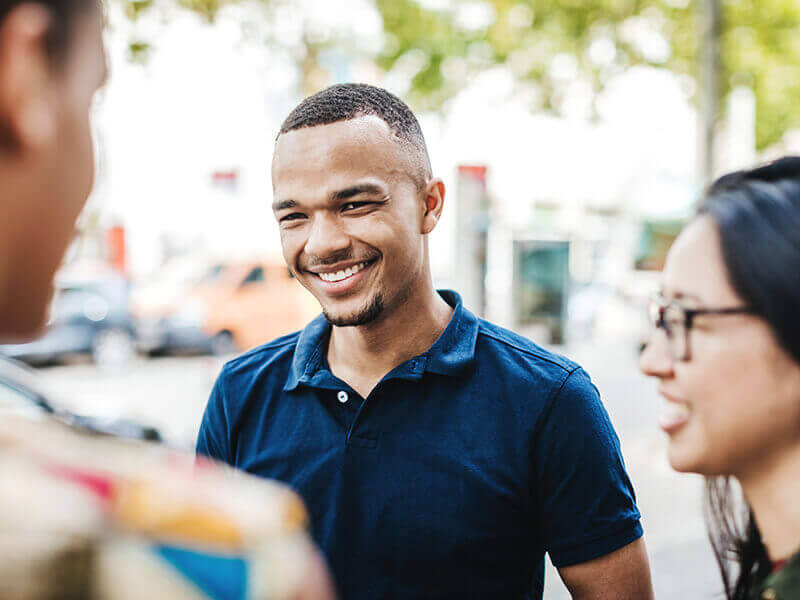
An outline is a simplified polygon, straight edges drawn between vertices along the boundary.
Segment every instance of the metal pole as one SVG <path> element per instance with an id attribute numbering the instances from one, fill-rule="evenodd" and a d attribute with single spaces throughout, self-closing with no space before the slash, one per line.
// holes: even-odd
<path id="1" fill-rule="evenodd" d="M 698 155 L 700 184 L 704 188 L 710 184 L 715 174 L 715 154 L 714 150 L 715 128 L 719 103 L 719 78 L 722 65 L 719 45 L 722 22 L 721 10 L 719 0 L 699 0 L 701 9 L 700 20 L 701 46 L 699 75 L 700 105 L 699 150 Z"/>

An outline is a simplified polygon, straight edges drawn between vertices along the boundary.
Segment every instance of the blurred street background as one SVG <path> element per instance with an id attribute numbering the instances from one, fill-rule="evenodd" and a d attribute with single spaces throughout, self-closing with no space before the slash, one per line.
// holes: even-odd
<path id="1" fill-rule="evenodd" d="M 96 188 L 78 224 L 79 234 L 58 276 L 48 329 L 39 341 L 1 346 L 0 354 L 36 369 L 45 385 L 36 392 L 52 404 L 98 419 L 123 419 L 156 428 L 166 443 L 191 449 L 208 395 L 224 359 L 301 327 L 318 312 L 315 302 L 291 277 L 281 258 L 278 230 L 271 213 L 270 165 L 274 140 L 283 118 L 302 97 L 337 82 L 358 81 L 384 86 L 409 102 L 420 118 L 436 173 L 448 185 L 443 219 L 429 242 L 436 285 L 458 290 L 471 310 L 582 362 L 599 388 L 618 432 L 642 510 L 658 599 L 713 598 L 721 588 L 703 528 L 700 479 L 671 472 L 665 457 L 666 440 L 655 424 L 661 401 L 635 365 L 647 333 L 643 302 L 656 288 L 667 249 L 696 206 L 704 186 L 717 174 L 800 150 L 800 2 L 780 0 L 109 0 L 107 37 L 111 77 L 93 109 L 98 168 Z M 0 368 L 0 406 L 15 406 L 25 372 Z M 568 597 L 553 572 L 545 596 L 556 600 Z"/>

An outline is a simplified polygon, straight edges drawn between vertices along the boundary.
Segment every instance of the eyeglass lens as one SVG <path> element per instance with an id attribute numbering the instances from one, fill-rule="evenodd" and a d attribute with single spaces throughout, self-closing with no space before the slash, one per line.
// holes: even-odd
<path id="1" fill-rule="evenodd" d="M 675 304 L 663 304 L 656 301 L 652 301 L 649 306 L 649 310 L 651 322 L 654 327 L 663 329 L 666 335 L 670 352 L 673 358 L 677 360 L 684 360 L 687 352 L 686 325 L 686 315 L 683 309 L 679 306 Z"/>

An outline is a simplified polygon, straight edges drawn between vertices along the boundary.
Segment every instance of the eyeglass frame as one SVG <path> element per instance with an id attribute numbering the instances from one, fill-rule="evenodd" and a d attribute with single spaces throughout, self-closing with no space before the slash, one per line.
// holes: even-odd
<path id="1" fill-rule="evenodd" d="M 713 308 L 700 308 L 694 309 L 683 306 L 678 302 L 672 301 L 664 303 L 665 298 L 661 294 L 657 293 L 651 296 L 648 302 L 648 319 L 653 328 L 663 330 L 668 341 L 668 346 L 673 359 L 682 362 L 690 361 L 691 357 L 689 338 L 689 333 L 693 326 L 695 317 L 705 315 L 723 315 L 756 314 L 754 307 L 745 305 L 737 307 Z M 677 356 L 673 350 L 673 346 L 669 341 L 671 337 L 665 317 L 666 311 L 673 306 L 678 308 L 683 314 L 684 340 L 684 349 L 683 356 Z M 654 320 L 653 308 L 657 308 L 657 315 Z"/>

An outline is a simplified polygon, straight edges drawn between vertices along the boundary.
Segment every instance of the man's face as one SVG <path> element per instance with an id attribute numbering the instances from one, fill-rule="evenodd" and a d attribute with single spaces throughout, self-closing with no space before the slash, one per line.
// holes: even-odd
<path id="1" fill-rule="evenodd" d="M 279 136 L 273 163 L 274 213 L 279 224 L 284 258 L 295 276 L 319 301 L 327 319 L 336 326 L 361 325 L 380 319 L 409 297 L 427 268 L 424 238 L 426 209 L 425 194 L 415 180 L 419 168 L 413 153 L 398 143 L 388 125 L 378 117 L 367 116 L 332 124 L 298 129 Z"/>
<path id="2" fill-rule="evenodd" d="M 6 102 L 4 118 L 10 123 L 5 127 L 12 132 L 12 146 L 2 154 L 10 175 L 3 171 L 3 179 L 10 182 L 6 190 L 0 190 L 9 222 L 0 226 L 7 261 L 0 299 L 0 332 L 13 337 L 26 337 L 36 332 L 42 325 L 52 290 L 53 277 L 73 236 L 76 220 L 90 193 L 94 175 L 94 157 L 89 115 L 94 94 L 106 79 L 107 69 L 102 36 L 103 16 L 99 8 L 90 9 L 77 17 L 64 58 L 53 61 L 43 52 L 43 44 L 37 44 L 36 8 L 23 7 L 18 13 L 9 16 L 6 34 L 15 44 L 5 44 L 2 67 L 12 70 L 3 81 L 24 91 L 17 100 Z"/>

